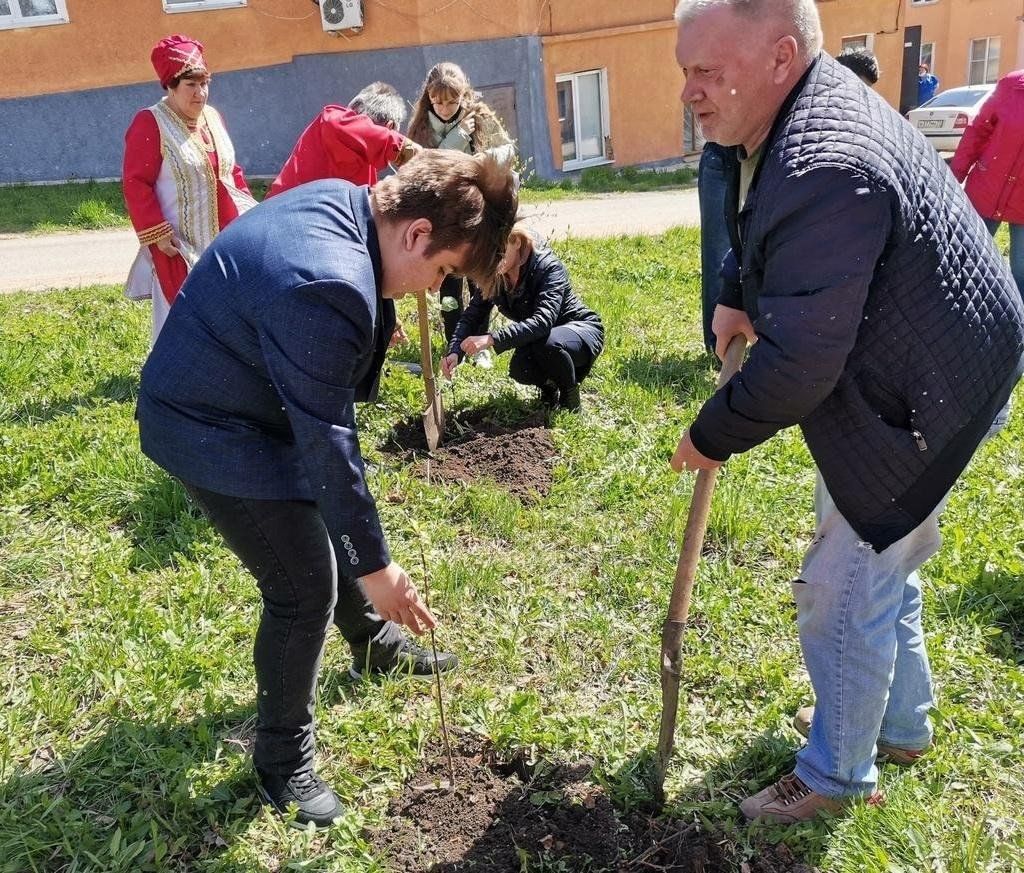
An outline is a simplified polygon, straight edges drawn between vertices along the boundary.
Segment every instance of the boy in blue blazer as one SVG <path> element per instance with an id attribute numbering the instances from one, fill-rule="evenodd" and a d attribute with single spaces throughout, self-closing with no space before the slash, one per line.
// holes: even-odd
<path id="1" fill-rule="evenodd" d="M 434 294 L 448 274 L 466 275 L 487 286 L 492 282 L 519 204 L 511 172 L 490 158 L 428 150 L 372 189 L 324 179 L 284 193 L 240 218 L 218 236 L 193 269 L 143 370 L 137 414 L 143 452 L 179 480 L 257 581 L 264 607 L 255 643 L 258 722 L 253 756 L 260 796 L 280 812 L 294 803 L 297 823 L 326 827 L 343 811 L 336 796 L 314 769 L 314 693 L 326 632 L 333 621 L 354 648 L 353 675 L 401 668 L 427 676 L 455 665 L 451 655 L 432 656 L 403 635 L 400 624 L 419 634 L 436 624 L 405 570 L 392 560 L 367 483 L 357 435 L 354 404 L 375 398 L 382 364 L 395 324 L 394 299 L 429 288 Z"/>

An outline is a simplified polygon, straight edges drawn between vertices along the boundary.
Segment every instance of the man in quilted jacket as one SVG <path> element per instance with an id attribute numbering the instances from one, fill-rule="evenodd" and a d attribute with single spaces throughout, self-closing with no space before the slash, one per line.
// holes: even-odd
<path id="1" fill-rule="evenodd" d="M 677 60 L 687 79 L 681 99 L 691 106 L 708 139 L 729 148 L 727 212 L 732 249 L 723 269 L 723 290 L 712 322 L 719 356 L 738 333 L 753 344 L 745 368 L 707 402 L 683 435 L 671 462 L 676 471 L 714 468 L 792 425 L 799 425 L 818 469 L 815 535 L 793 588 L 802 650 L 817 704 L 798 713 L 797 725 L 810 735 L 793 772 L 740 804 L 745 816 L 787 823 L 841 810 L 857 798 L 877 802 L 877 759 L 910 763 L 931 745 L 932 688 L 921 623 L 921 584 L 916 570 L 939 546 L 938 518 L 948 492 L 988 433 L 1001 425 L 1010 394 L 1021 373 L 1024 348 L 1024 303 L 979 217 L 934 149 L 880 98 L 821 51 L 821 27 L 813 0 L 680 0 Z"/>

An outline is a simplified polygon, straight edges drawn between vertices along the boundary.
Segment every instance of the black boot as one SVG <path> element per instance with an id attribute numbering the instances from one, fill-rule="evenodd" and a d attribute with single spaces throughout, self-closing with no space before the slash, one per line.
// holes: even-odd
<path id="1" fill-rule="evenodd" d="M 353 663 L 349 671 L 351 678 L 359 680 L 365 675 L 379 675 L 392 673 L 398 675 L 409 675 L 415 678 L 431 679 L 435 672 L 444 673 L 454 669 L 459 661 L 454 654 L 439 651 L 435 662 L 432 650 L 419 645 L 405 636 L 398 646 L 382 647 L 371 644 L 359 646 L 353 645 Z"/>
<path id="2" fill-rule="evenodd" d="M 296 816 L 291 824 L 302 829 L 310 822 L 320 829 L 329 827 L 344 812 L 344 808 L 331 788 L 317 776 L 311 766 L 286 776 L 263 772 L 257 767 L 257 792 L 263 801 L 273 807 L 278 814 L 285 815 L 293 804 L 296 808 Z"/>
<path id="3" fill-rule="evenodd" d="M 558 405 L 559 399 L 559 392 L 558 388 L 553 381 L 549 380 L 539 387 L 541 403 L 546 407 L 553 408 Z"/>
<path id="4" fill-rule="evenodd" d="M 570 387 L 564 387 L 559 390 L 559 407 L 569 411 L 578 411 L 581 407 L 581 401 L 580 392 L 578 384 L 574 384 Z"/>

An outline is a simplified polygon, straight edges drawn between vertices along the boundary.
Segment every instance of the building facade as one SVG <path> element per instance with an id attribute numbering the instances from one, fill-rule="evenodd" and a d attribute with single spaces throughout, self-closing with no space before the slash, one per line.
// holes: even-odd
<path id="1" fill-rule="evenodd" d="M 149 48 L 164 35 L 181 31 L 202 41 L 215 74 L 210 100 L 224 115 L 243 166 L 253 176 L 275 176 L 301 130 L 324 104 L 346 102 L 365 84 L 378 79 L 390 82 L 414 102 L 428 67 L 443 59 L 457 62 L 508 125 L 529 172 L 551 179 L 592 166 L 674 163 L 700 149 L 702 139 L 678 100 L 683 78 L 674 61 L 674 0 L 633 0 L 629 4 L 595 0 L 312 0 L 0 0 L 0 184 L 119 177 L 123 132 L 136 111 L 162 97 L 149 64 Z M 876 52 L 883 73 L 877 89 L 894 107 L 906 109 L 920 58 L 929 61 L 943 88 L 994 79 L 1024 65 L 1024 0 L 818 0 L 829 53 L 860 44 Z M 342 29 L 330 30 L 333 14 L 341 14 Z"/>
<path id="2" fill-rule="evenodd" d="M 242 165 L 253 176 L 276 174 L 301 130 L 325 103 L 346 103 L 364 85 L 377 79 L 390 82 L 411 102 L 416 99 L 427 69 L 443 59 L 458 63 L 507 124 L 530 171 L 548 179 L 599 164 L 626 165 L 678 160 L 683 152 L 683 112 L 678 100 L 681 78 L 673 59 L 673 0 L 635 0 L 630 4 L 567 0 L 323 0 L 320 5 L 309 0 L 10 0 L 0 3 L 0 184 L 119 177 L 123 133 L 135 112 L 163 96 L 149 64 L 150 46 L 168 33 L 183 32 L 203 42 L 214 76 L 210 100 L 224 115 Z M 329 14 L 354 15 L 359 25 L 329 32 Z"/>
<path id="3" fill-rule="evenodd" d="M 864 46 L 874 51 L 882 73 L 877 89 L 893 107 L 901 108 L 901 88 L 904 71 L 904 45 L 911 39 L 920 44 L 919 52 L 907 66 L 908 72 L 916 76 L 916 63 L 926 62 L 940 81 L 940 89 L 994 81 L 1012 70 L 1024 68 L 1024 0 L 897 0 L 818 0 L 827 51 L 837 55 L 845 46 Z"/>

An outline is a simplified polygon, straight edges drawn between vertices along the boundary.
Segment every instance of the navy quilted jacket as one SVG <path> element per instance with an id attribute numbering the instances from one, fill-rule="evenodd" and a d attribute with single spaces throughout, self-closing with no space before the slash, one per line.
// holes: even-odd
<path id="1" fill-rule="evenodd" d="M 747 311 L 759 337 L 743 370 L 703 406 L 690 431 L 694 444 L 706 456 L 720 460 L 753 447 L 782 429 L 798 423 L 835 503 L 859 536 L 880 551 L 912 530 L 928 516 L 961 473 L 1020 376 L 1024 349 L 1024 302 L 985 228 L 937 152 L 903 119 L 845 69 L 824 53 L 814 62 L 779 112 L 742 212 L 729 218 L 733 247 L 721 303 Z M 739 169 L 733 157 L 733 195 L 727 201 L 735 204 Z"/>

